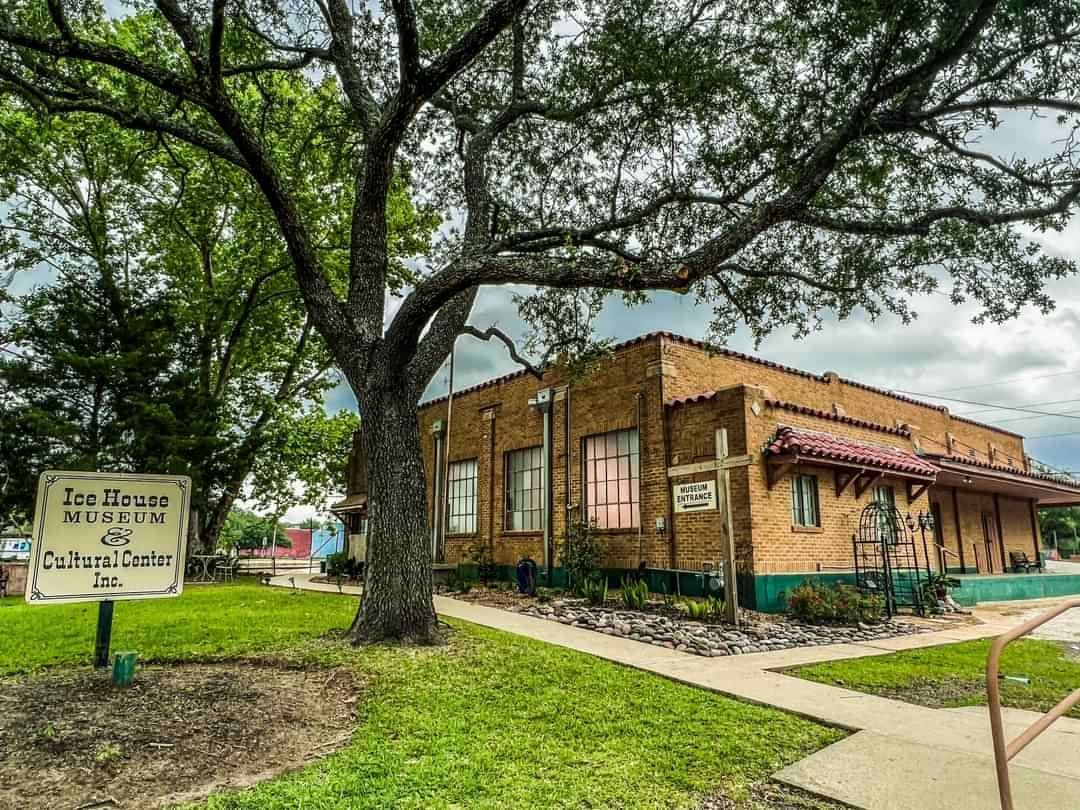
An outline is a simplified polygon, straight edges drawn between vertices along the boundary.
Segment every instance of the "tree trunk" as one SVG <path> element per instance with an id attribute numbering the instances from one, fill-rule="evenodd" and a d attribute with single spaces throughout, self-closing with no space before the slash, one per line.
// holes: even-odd
<path id="1" fill-rule="evenodd" d="M 405 391 L 402 381 L 396 380 L 380 391 L 368 378 L 364 386 L 356 385 L 363 423 L 361 437 L 368 462 L 368 538 L 364 596 L 349 635 L 354 643 L 395 640 L 421 644 L 441 642 L 432 596 L 432 553 L 421 442 L 415 398 Z"/>
<path id="2" fill-rule="evenodd" d="M 231 510 L 243 481 L 229 481 L 216 503 L 210 510 L 210 514 L 200 534 L 200 543 L 205 553 L 212 553 L 216 550 L 222 529 Z"/>

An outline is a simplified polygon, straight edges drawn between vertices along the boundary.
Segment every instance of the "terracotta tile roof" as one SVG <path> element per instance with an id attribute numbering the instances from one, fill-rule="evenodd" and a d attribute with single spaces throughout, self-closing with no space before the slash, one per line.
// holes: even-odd
<path id="1" fill-rule="evenodd" d="M 765 399 L 766 407 L 785 410 L 791 412 L 837 422 L 907 438 L 912 435 L 907 428 L 895 427 L 844 415 L 839 415 L 831 412 L 781 400 L 771 399 Z"/>
<path id="2" fill-rule="evenodd" d="M 925 478 L 935 478 L 938 471 L 937 467 L 910 451 L 895 447 L 858 441 L 823 432 L 785 426 L 781 426 L 765 450 L 767 456 L 793 455 L 810 460 L 814 459 L 860 467 L 904 473 Z"/>
<path id="3" fill-rule="evenodd" d="M 1026 471 L 1021 467 L 1014 467 L 990 462 L 964 455 L 926 454 L 927 458 L 936 461 L 946 462 L 1004 473 L 1028 479 L 1061 485 L 1080 491 L 1080 480 L 1074 479 L 1068 476 Z"/>
<path id="4" fill-rule="evenodd" d="M 665 405 L 669 407 L 677 407 L 683 405 L 707 401 L 715 398 L 717 392 L 709 390 L 685 397 L 670 399 L 665 402 Z"/>

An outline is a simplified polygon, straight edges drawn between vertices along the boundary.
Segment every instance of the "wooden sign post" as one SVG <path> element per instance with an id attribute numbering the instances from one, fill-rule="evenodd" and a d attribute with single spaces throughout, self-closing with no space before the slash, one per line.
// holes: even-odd
<path id="1" fill-rule="evenodd" d="M 725 620 L 737 625 L 739 621 L 733 518 L 731 504 L 730 469 L 747 466 L 753 463 L 751 455 L 729 456 L 727 430 L 718 428 L 715 432 L 715 459 L 707 461 L 669 467 L 667 473 L 669 479 L 706 472 L 715 471 L 716 476 L 715 487 L 716 493 L 715 508 L 711 500 L 713 482 L 702 482 L 702 493 L 694 493 L 692 485 L 677 485 L 686 493 L 680 496 L 684 502 L 676 503 L 676 512 L 701 511 L 714 508 L 720 512 L 721 540 L 720 549 L 724 574 L 725 596 L 724 610 Z"/>
<path id="2" fill-rule="evenodd" d="M 725 619 L 737 626 L 739 621 L 736 566 L 732 510 L 731 506 L 730 469 L 726 464 L 728 457 L 728 441 L 726 429 L 717 429 L 715 433 L 715 449 L 717 464 L 717 483 L 719 507 L 722 516 L 721 525 L 722 534 L 721 547 L 724 569 L 725 598 L 724 609 Z"/>

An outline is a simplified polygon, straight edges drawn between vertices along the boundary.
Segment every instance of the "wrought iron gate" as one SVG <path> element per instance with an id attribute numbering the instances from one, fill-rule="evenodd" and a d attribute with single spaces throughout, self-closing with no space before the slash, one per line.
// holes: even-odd
<path id="1" fill-rule="evenodd" d="M 887 616 L 892 617 L 902 608 L 909 608 L 920 615 L 924 614 L 924 605 L 922 584 L 929 575 L 929 560 L 924 571 L 919 564 L 913 528 L 907 524 L 898 509 L 892 504 L 875 501 L 868 504 L 861 512 L 858 531 L 853 537 L 856 585 L 861 593 L 882 596 Z"/>

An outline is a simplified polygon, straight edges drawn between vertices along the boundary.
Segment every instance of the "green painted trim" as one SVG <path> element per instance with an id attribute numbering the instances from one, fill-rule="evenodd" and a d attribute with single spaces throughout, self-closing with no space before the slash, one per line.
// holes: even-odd
<path id="1" fill-rule="evenodd" d="M 814 573 L 758 575 L 753 576 L 754 600 L 756 610 L 767 613 L 780 613 L 786 611 L 787 594 L 794 588 L 807 580 L 811 580 L 829 585 L 840 583 L 854 584 L 855 578 L 853 573 Z"/>
<path id="2" fill-rule="evenodd" d="M 1080 575 L 1044 573 L 1046 574 L 1007 574 L 976 576 L 958 576 L 962 585 L 952 591 L 953 598 L 962 605 L 969 606 L 982 602 L 1024 600 L 1080 594 Z"/>

